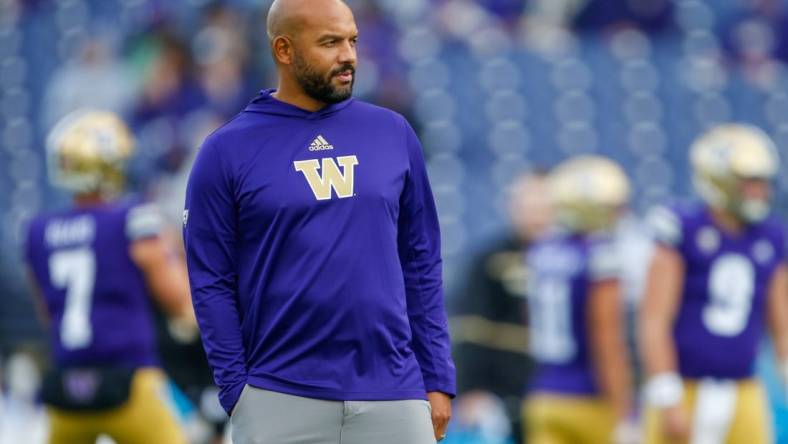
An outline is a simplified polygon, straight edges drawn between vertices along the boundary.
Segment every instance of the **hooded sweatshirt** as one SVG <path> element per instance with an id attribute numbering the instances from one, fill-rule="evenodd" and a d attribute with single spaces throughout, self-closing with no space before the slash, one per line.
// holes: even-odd
<path id="1" fill-rule="evenodd" d="M 231 412 L 245 385 L 289 394 L 327 400 L 383 400 L 426 399 L 426 392 L 439 391 L 454 396 L 455 376 L 444 309 L 439 225 L 420 144 L 404 117 L 392 111 L 351 99 L 311 112 L 277 100 L 266 89 L 237 116 L 207 138 L 198 155 L 189 180 L 184 215 L 184 237 L 194 306 L 205 349 L 226 411 Z"/>

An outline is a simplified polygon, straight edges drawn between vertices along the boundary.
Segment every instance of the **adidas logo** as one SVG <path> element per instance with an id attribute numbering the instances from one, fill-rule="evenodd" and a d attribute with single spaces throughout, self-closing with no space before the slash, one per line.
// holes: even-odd
<path id="1" fill-rule="evenodd" d="M 318 135 L 311 143 L 309 146 L 309 151 L 313 151 L 332 150 L 334 149 L 333 145 L 329 144 L 326 140 L 322 135 Z"/>

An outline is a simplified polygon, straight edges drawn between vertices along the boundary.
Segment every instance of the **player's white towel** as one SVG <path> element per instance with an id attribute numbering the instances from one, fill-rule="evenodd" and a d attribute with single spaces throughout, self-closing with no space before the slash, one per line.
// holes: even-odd
<path id="1" fill-rule="evenodd" d="M 734 381 L 705 379 L 698 384 L 697 400 L 693 417 L 691 444 L 724 444 L 735 413 L 737 394 L 737 386 Z"/>

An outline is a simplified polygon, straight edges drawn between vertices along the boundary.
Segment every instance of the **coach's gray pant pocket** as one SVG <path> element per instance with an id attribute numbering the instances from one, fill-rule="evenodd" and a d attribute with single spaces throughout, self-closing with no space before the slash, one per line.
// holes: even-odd
<path id="1" fill-rule="evenodd" d="M 230 414 L 230 418 L 232 421 L 232 419 L 238 411 L 239 409 L 240 404 L 241 405 L 250 386 L 247 384 L 245 384 L 240 395 L 239 394 L 239 398 L 237 401 Z"/>

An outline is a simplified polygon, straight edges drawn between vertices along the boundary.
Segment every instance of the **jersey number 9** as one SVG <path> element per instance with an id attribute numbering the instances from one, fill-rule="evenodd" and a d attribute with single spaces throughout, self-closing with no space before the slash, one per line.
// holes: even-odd
<path id="1" fill-rule="evenodd" d="M 739 335 L 747 326 L 751 310 L 755 279 L 755 271 L 750 259 L 740 254 L 727 254 L 720 257 L 712 264 L 709 276 L 709 302 L 704 308 L 702 313 L 703 323 L 710 332 L 719 336 L 731 337 Z"/>

